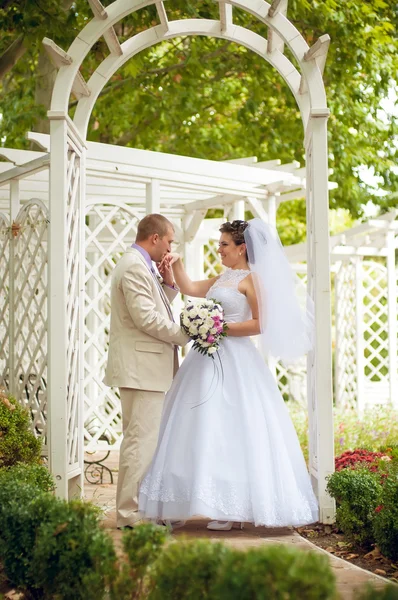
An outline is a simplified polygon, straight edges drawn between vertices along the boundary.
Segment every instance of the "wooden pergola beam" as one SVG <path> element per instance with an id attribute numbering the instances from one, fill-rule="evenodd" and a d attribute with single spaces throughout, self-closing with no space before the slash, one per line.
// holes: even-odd
<path id="1" fill-rule="evenodd" d="M 100 1 L 101 0 L 88 0 L 88 2 L 95 17 L 99 18 L 99 19 L 103 20 L 107 19 L 108 15 L 108 14 L 105 8 Z"/>
<path id="2" fill-rule="evenodd" d="M 169 23 L 165 7 L 163 2 L 156 2 L 156 7 L 161 24 L 165 32 L 169 31 Z"/>
<path id="3" fill-rule="evenodd" d="M 105 41 L 111 53 L 117 56 L 122 56 L 123 52 L 122 48 L 119 41 L 115 31 L 114 27 L 110 27 L 103 35 Z"/>
<path id="4" fill-rule="evenodd" d="M 184 220 L 184 232 L 185 230 L 184 239 L 185 242 L 189 242 L 193 241 L 207 213 L 207 208 L 202 210 L 197 210 L 190 214 L 187 214 Z"/>
<path id="5" fill-rule="evenodd" d="M 233 23 L 233 9 L 232 5 L 224 1 L 219 1 L 220 19 L 220 28 L 222 33 L 225 33 Z"/>
<path id="6" fill-rule="evenodd" d="M 270 54 L 275 51 L 284 52 L 284 42 L 282 38 L 270 27 L 268 31 L 267 42 L 267 53 Z M 272 4 L 267 15 L 271 18 L 277 14 L 287 16 L 288 0 L 275 0 Z"/>
<path id="7" fill-rule="evenodd" d="M 287 0 L 273 0 L 273 1 L 268 11 L 268 17 L 272 19 L 275 15 L 283 10 L 285 5 L 286 5 L 287 8 Z"/>
<path id="8" fill-rule="evenodd" d="M 304 54 L 304 60 L 307 62 L 315 59 L 317 65 L 320 70 L 321 74 L 323 74 L 327 57 L 328 50 L 330 45 L 330 36 L 327 34 L 320 36 L 319 38 L 308 51 Z"/>
<path id="9" fill-rule="evenodd" d="M 71 56 L 70 56 L 52 40 L 46 37 L 45 37 L 42 42 L 45 50 L 55 67 L 59 68 L 63 66 L 72 64 L 73 60 Z"/>
<path id="10" fill-rule="evenodd" d="M 83 97 L 87 97 L 90 96 L 90 90 L 85 80 L 79 71 L 77 73 L 73 83 L 72 90 L 73 93 L 78 100 Z"/>

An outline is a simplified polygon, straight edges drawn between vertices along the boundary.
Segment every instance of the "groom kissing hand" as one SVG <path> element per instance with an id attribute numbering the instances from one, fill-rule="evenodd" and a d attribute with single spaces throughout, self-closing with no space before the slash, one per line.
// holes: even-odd
<path id="1" fill-rule="evenodd" d="M 178 366 L 177 345 L 184 346 L 190 339 L 173 320 L 170 304 L 178 292 L 173 282 L 171 269 L 162 269 L 163 283 L 158 280 L 152 261 L 159 264 L 170 251 L 174 236 L 174 228 L 171 222 L 160 214 L 149 214 L 138 223 L 136 241 L 119 260 L 112 274 L 111 289 L 111 314 L 108 359 L 104 384 L 119 387 L 122 411 L 123 440 L 121 444 L 116 502 L 118 528 L 132 526 L 141 519 L 138 509 L 138 486 L 151 460 L 156 447 L 165 393 L 169 388 Z"/>

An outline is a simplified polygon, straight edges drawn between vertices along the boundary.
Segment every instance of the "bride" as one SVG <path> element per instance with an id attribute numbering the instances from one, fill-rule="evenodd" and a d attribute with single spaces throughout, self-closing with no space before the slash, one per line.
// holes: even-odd
<path id="1" fill-rule="evenodd" d="M 220 276 L 207 280 L 192 282 L 186 273 L 180 257 L 174 253 L 166 256 L 159 268 L 160 272 L 173 268 L 174 277 L 182 293 L 188 296 L 213 298 L 222 304 L 229 335 L 222 339 L 219 351 L 214 360 L 194 350 L 190 351 L 176 375 L 166 399 L 157 448 L 151 464 L 140 486 L 139 509 L 144 519 L 185 520 L 197 515 L 214 520 L 206 527 L 215 530 L 230 530 L 234 524 L 248 522 L 269 527 L 297 526 L 318 521 L 318 507 L 295 430 L 274 378 L 249 336 L 260 335 L 263 350 L 288 361 L 296 358 L 311 348 L 309 315 L 302 313 L 295 295 L 293 275 L 276 232 L 258 218 L 250 221 L 225 222 L 220 229 L 219 254 L 226 269 Z"/>

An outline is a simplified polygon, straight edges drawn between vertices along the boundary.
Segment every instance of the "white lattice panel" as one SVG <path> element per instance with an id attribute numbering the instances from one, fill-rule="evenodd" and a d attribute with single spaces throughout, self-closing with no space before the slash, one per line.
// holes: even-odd
<path id="1" fill-rule="evenodd" d="M 367 381 L 374 382 L 383 382 L 387 383 L 389 376 L 389 366 L 388 361 L 389 357 L 388 344 L 388 305 L 387 282 L 387 270 L 385 266 L 375 262 L 367 261 L 363 263 L 362 277 L 363 291 L 363 327 L 364 349 L 364 374 Z"/>
<path id="2" fill-rule="evenodd" d="M 9 255 L 10 241 L 9 222 L 6 215 L 0 213 L 0 305 L 0 388 L 8 388 L 9 378 Z"/>
<path id="3" fill-rule="evenodd" d="M 218 241 L 214 240 L 209 240 L 208 244 L 204 245 L 204 277 L 209 278 L 214 277 L 218 275 L 222 272 L 222 268 L 218 251 Z"/>
<path id="4" fill-rule="evenodd" d="M 80 251 L 79 243 L 80 211 L 80 156 L 71 143 L 68 152 L 67 187 L 66 228 L 67 255 L 66 260 L 66 279 L 67 283 L 66 292 L 67 342 L 66 356 L 67 372 L 67 399 L 66 397 L 68 430 L 67 441 L 67 458 L 69 471 L 79 465 L 79 360 L 81 360 L 79 349 L 79 273 Z"/>
<path id="5" fill-rule="evenodd" d="M 101 204 L 89 206 L 86 212 L 85 239 L 86 252 L 85 257 L 85 319 L 84 364 L 84 392 L 85 404 L 84 429 L 86 449 L 91 450 L 109 445 L 115 446 L 119 444 L 122 430 L 120 402 L 117 390 L 106 387 L 103 383 L 107 354 L 110 319 L 110 294 L 111 274 L 115 264 L 128 245 L 134 241 L 139 217 L 127 206 L 108 202 L 106 206 Z"/>
<path id="6" fill-rule="evenodd" d="M 47 444 L 47 427 L 46 423 L 47 401 L 47 332 L 48 328 L 47 311 L 47 268 L 48 264 L 47 247 L 48 210 L 40 200 L 32 200 L 23 206 L 15 220 L 17 235 L 10 240 L 13 245 L 13 267 L 14 289 L 13 305 L 14 309 L 14 366 L 12 375 L 16 397 L 25 405 L 31 415 L 33 431 L 43 439 L 44 451 Z"/>
<path id="7" fill-rule="evenodd" d="M 349 261 L 341 264 L 336 274 L 335 283 L 335 304 L 336 326 L 335 367 L 336 400 L 337 404 L 347 406 L 355 406 L 357 401 L 357 316 L 356 263 Z"/>

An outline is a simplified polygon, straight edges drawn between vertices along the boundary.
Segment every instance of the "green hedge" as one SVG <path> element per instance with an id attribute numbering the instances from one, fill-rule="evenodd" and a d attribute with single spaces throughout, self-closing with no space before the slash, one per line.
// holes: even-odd
<path id="1" fill-rule="evenodd" d="M 369 547 L 374 541 L 373 523 L 375 515 L 375 509 L 379 505 L 382 492 L 379 476 L 366 469 L 345 469 L 335 472 L 328 478 L 327 490 L 331 496 L 335 498 L 337 503 L 336 519 L 339 527 L 349 539 L 365 547 Z"/>
<path id="2" fill-rule="evenodd" d="M 19 463 L 40 463 L 41 440 L 35 437 L 30 427 L 30 418 L 27 410 L 20 406 L 17 402 L 15 398 L 6 396 L 3 392 L 0 392 L 0 467 L 9 467 Z"/>
<path id="3" fill-rule="evenodd" d="M 149 600 L 162 600 L 169 598 L 176 600 L 253 600 L 325 600 L 334 599 L 336 593 L 334 576 L 329 565 L 328 557 L 319 553 L 304 551 L 282 545 L 262 546 L 243 552 L 206 540 L 176 542 L 167 546 L 154 565 L 151 575 L 152 588 L 149 595 Z"/>
<path id="4" fill-rule="evenodd" d="M 51 600 L 100 600 L 105 597 L 106 587 L 113 578 L 116 567 L 116 557 L 111 537 L 99 526 L 98 509 L 92 505 L 77 501 L 69 503 L 56 498 L 51 494 L 43 491 L 36 485 L 24 483 L 12 478 L 11 471 L 2 477 L 9 479 L 6 486 L 0 486 L 0 558 L 8 581 L 33 599 Z"/>
<path id="5" fill-rule="evenodd" d="M 337 503 L 337 524 L 347 537 L 365 548 L 375 544 L 380 548 L 381 552 L 394 561 L 398 560 L 398 465 L 395 461 L 381 463 L 380 469 L 373 472 L 365 468 L 351 469 L 343 469 L 332 474 L 328 479 L 327 489 L 331 496 L 335 498 Z"/>

